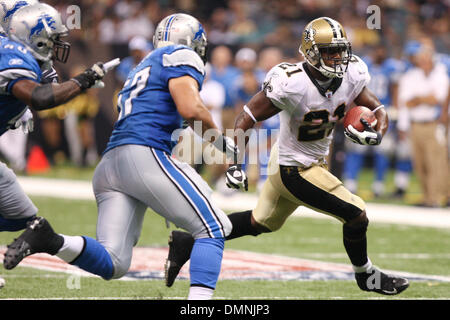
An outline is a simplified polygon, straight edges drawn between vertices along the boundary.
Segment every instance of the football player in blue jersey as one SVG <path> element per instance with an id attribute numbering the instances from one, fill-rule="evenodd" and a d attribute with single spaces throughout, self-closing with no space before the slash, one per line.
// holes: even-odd
<path id="1" fill-rule="evenodd" d="M 155 50 L 146 56 L 130 73 L 118 97 L 119 116 L 103 156 L 95 171 L 93 183 L 98 209 L 98 216 L 96 240 L 85 236 L 69 236 L 56 234 L 45 219 L 37 219 L 8 249 L 5 255 L 4 266 L 8 269 L 14 268 L 25 256 L 38 252 L 55 254 L 65 261 L 108 280 L 120 278 L 127 273 L 131 263 L 133 246 L 138 242 L 146 209 L 150 208 L 177 226 L 190 232 L 195 239 L 191 255 L 189 299 L 211 299 L 220 273 L 225 237 L 231 232 L 231 223 L 226 214 L 209 199 L 212 191 L 191 166 L 171 157 L 173 132 L 181 127 L 184 118 L 192 127 L 195 121 L 201 121 L 203 131 L 210 129 L 216 134 L 213 144 L 231 157 L 237 157 L 237 149 L 232 139 L 224 136 L 218 130 L 209 112 L 202 102 L 199 94 L 205 74 L 206 49 L 207 41 L 202 25 L 194 17 L 184 14 L 174 14 L 163 19 L 157 27 L 153 41 Z"/>
<path id="2" fill-rule="evenodd" d="M 60 15 L 54 8 L 48 5 L 38 3 L 33 5 L 23 6 L 14 13 L 8 25 L 7 37 L 0 37 L 0 135 L 21 125 L 25 126 L 32 130 L 32 118 L 25 116 L 31 114 L 27 106 L 38 111 L 54 107 L 68 101 L 77 95 L 100 81 L 105 74 L 101 63 L 95 65 L 81 74 L 68 81 L 59 84 L 55 83 L 42 84 L 43 76 L 42 69 L 49 70 L 53 60 L 65 62 L 68 57 L 70 45 L 59 38 L 67 34 L 67 29 L 62 23 Z M 0 231 L 16 231 L 24 229 L 35 219 L 38 210 L 21 188 L 13 171 L 4 164 L 0 162 Z"/>
<path id="3" fill-rule="evenodd" d="M 7 37 L 6 30 L 8 30 L 9 24 L 10 21 L 16 11 L 25 6 L 36 4 L 39 2 L 36 0 L 2 0 L 0 3 L 0 39 Z M 11 129 L 17 129 L 20 125 L 26 134 L 27 133 L 33 131 L 34 127 L 33 124 L 33 114 L 28 108 L 24 113 L 21 118 L 17 120 L 15 124 L 11 126 Z M 54 68 L 46 70 L 42 70 L 41 83 L 58 82 L 58 76 Z"/>
<path id="4" fill-rule="evenodd" d="M 372 78 L 368 86 L 377 96 L 382 104 L 386 106 L 390 121 L 389 129 L 379 147 L 375 149 L 368 149 L 352 143 L 346 143 L 346 158 L 344 168 L 345 184 L 348 189 L 355 193 L 357 192 L 357 182 L 358 176 L 364 164 L 365 156 L 369 151 L 374 157 L 375 178 L 372 187 L 373 192 L 376 197 L 382 196 L 385 191 L 385 187 L 384 183 L 387 171 L 390 166 L 390 156 L 395 154 L 395 174 L 396 196 L 403 196 L 408 186 L 410 173 L 412 169 L 408 149 L 408 145 L 397 137 L 396 126 L 397 113 L 396 98 L 396 88 L 399 76 L 405 69 L 404 63 L 399 60 L 388 57 L 385 46 L 380 44 L 372 50 L 372 55 L 364 58 Z"/>

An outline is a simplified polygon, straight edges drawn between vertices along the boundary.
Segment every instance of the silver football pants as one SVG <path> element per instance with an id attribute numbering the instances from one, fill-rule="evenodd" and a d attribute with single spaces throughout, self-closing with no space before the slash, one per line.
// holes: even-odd
<path id="1" fill-rule="evenodd" d="M 3 163 L 0 162 L 0 214 L 3 218 L 10 219 L 22 219 L 30 217 L 36 214 L 38 210 L 26 194 L 20 185 L 14 172 Z"/>
<path id="2" fill-rule="evenodd" d="M 173 158 L 165 152 L 145 146 L 135 145 L 125 145 L 114 148 L 106 153 L 96 168 L 93 180 L 93 186 L 98 208 L 97 239 L 110 254 L 115 268 L 114 278 L 120 277 L 126 273 L 131 263 L 132 249 L 137 242 L 141 232 L 144 215 L 148 207 L 180 228 L 187 230 L 196 238 L 219 238 L 227 236 L 231 231 L 232 226 L 226 214 L 212 202 L 210 196 L 212 191 L 208 185 L 192 167 Z"/>

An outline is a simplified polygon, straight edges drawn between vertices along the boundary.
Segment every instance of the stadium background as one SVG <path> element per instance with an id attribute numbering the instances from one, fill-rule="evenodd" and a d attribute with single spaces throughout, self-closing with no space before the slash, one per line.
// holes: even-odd
<path id="1" fill-rule="evenodd" d="M 226 46 L 232 51 L 230 65 L 237 66 L 236 53 L 242 48 L 252 48 L 258 55 L 267 47 L 275 47 L 281 50 L 284 61 L 302 61 L 298 48 L 304 26 L 315 17 L 329 16 L 341 22 L 346 30 L 354 53 L 360 56 L 369 55 L 375 46 L 380 45 L 386 48 L 390 58 L 403 59 L 406 42 L 425 36 L 432 39 L 438 53 L 448 56 L 450 46 L 449 29 L 449 1 L 390 0 L 382 1 L 359 1 L 343 0 L 333 1 L 287 0 L 273 1 L 199 0 L 172 0 L 146 1 L 132 0 L 45 1 L 56 7 L 65 21 L 72 12 L 67 8 L 76 4 L 81 10 L 81 28 L 71 30 L 68 40 L 72 45 L 70 58 L 65 65 L 56 64 L 61 81 L 67 80 L 74 74 L 98 61 L 106 61 L 116 57 L 125 58 L 130 55 L 129 42 L 136 36 L 143 36 L 148 40 L 150 49 L 154 28 L 163 17 L 176 12 L 185 12 L 198 17 L 207 31 L 210 55 L 216 46 Z M 105 147 L 117 115 L 115 97 L 124 82 L 116 70 L 113 75 L 106 76 L 106 89 L 93 91 L 65 106 L 52 110 L 35 114 L 35 131 L 29 137 L 26 148 L 27 161 L 34 146 L 39 146 L 44 152 L 51 168 L 60 164 L 92 168 Z M 333 153 L 330 163 L 332 172 L 341 178 L 345 152 L 343 132 L 338 128 L 335 132 Z M 367 7 L 374 4 L 380 7 L 381 29 L 367 29 L 366 21 L 369 16 Z M 234 109 L 231 119 L 251 94 L 245 91 L 242 96 L 227 97 L 224 109 Z M 28 174 L 45 172 L 37 163 L 37 168 L 20 168 L 15 172 Z M 72 156 L 74 144 L 88 146 L 76 157 Z M 374 164 L 368 159 L 365 166 L 370 168 Z M 230 86 L 234 79 L 230 77 Z"/>

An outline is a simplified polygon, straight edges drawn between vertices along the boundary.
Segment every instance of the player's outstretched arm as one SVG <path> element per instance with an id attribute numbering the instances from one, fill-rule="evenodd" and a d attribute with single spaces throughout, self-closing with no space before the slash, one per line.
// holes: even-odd
<path id="1" fill-rule="evenodd" d="M 41 84 L 31 80 L 26 79 L 17 81 L 12 88 L 12 93 L 15 97 L 29 106 L 36 110 L 43 110 L 52 108 L 65 103 L 73 98 L 85 90 L 92 87 L 105 76 L 105 71 L 100 62 L 91 67 L 68 81 L 59 84 L 57 83 L 53 83 Z"/>
<path id="2" fill-rule="evenodd" d="M 36 110 L 42 110 L 52 108 L 64 103 L 78 95 L 82 90 L 75 82 L 69 81 L 59 84 L 40 84 L 31 80 L 20 80 L 12 87 L 12 92 L 15 97 L 30 106 Z"/>
<path id="3" fill-rule="evenodd" d="M 194 129 L 194 121 L 201 121 L 203 132 L 210 129 L 219 130 L 214 122 L 208 109 L 202 101 L 199 93 L 197 80 L 189 76 L 183 76 L 181 77 L 170 79 L 168 84 L 171 95 L 180 114 L 189 124 Z"/>
<path id="4" fill-rule="evenodd" d="M 267 98 L 264 92 L 262 90 L 252 97 L 243 110 L 237 117 L 235 121 L 235 134 L 234 132 L 235 143 L 238 147 L 238 150 L 245 150 L 247 144 L 249 139 L 249 135 L 246 135 L 245 132 L 253 127 L 256 122 L 265 120 L 281 111 L 282 110 L 274 106 L 269 98 Z M 228 169 L 226 173 L 226 183 L 229 188 L 236 189 L 243 188 L 246 192 L 248 189 L 248 179 L 241 165 L 243 163 L 242 158 L 237 158 L 234 162 Z M 238 146 L 239 141 L 244 141 L 244 145 Z M 244 140 L 238 136 L 244 134 Z M 241 157 L 245 154 L 242 152 L 238 154 Z"/>
<path id="5" fill-rule="evenodd" d="M 237 158 L 237 154 L 239 153 L 232 139 L 223 135 L 214 122 L 208 109 L 204 104 L 199 94 L 198 85 L 197 81 L 193 78 L 189 76 L 181 76 L 183 77 L 174 78 L 169 80 L 169 90 L 179 113 L 189 124 L 194 129 L 194 122 L 200 122 L 202 127 L 202 134 L 209 130 L 213 130 L 212 134 L 207 134 L 211 139 L 207 141 L 213 144 L 216 148 L 225 153 L 228 158 L 233 159 Z"/>
<path id="6" fill-rule="evenodd" d="M 251 98 L 244 109 L 237 117 L 235 121 L 235 131 L 239 130 L 241 132 L 245 133 L 249 129 L 250 129 L 254 126 L 256 122 L 263 121 L 275 115 L 281 111 L 281 110 L 274 105 L 270 99 L 266 97 L 264 91 L 260 91 Z M 247 144 L 249 138 L 247 135 L 245 139 L 245 144 L 244 149 Z M 235 136 L 235 144 L 238 141 L 237 136 Z"/>

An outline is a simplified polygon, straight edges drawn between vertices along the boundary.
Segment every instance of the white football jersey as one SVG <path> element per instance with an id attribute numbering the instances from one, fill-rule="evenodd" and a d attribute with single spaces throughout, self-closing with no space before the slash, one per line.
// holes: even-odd
<path id="1" fill-rule="evenodd" d="M 354 55 L 343 78 L 334 78 L 328 90 L 324 90 L 310 74 L 309 70 L 305 69 L 306 62 L 293 63 L 281 63 L 271 69 L 266 76 L 263 87 L 266 95 L 276 107 L 283 109 L 280 113 L 279 160 L 280 165 L 307 166 L 324 161 L 329 152 L 329 146 L 333 136 L 333 129 L 337 121 L 343 117 L 347 108 L 370 81 L 367 65 L 358 57 Z"/>

